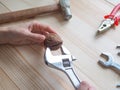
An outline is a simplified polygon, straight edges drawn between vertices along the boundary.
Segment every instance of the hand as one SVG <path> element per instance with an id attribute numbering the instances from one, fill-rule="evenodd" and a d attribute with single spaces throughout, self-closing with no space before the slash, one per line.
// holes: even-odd
<path id="1" fill-rule="evenodd" d="M 44 42 L 45 38 L 46 35 L 50 33 L 56 33 L 52 28 L 46 25 L 41 24 L 38 22 L 35 21 L 31 23 L 27 23 L 23 25 L 19 26 L 12 26 L 4 28 L 2 29 L 6 29 L 2 31 L 6 31 L 5 35 L 4 33 L 1 33 L 2 32 L 0 27 L 0 39 L 1 38 L 0 42 L 2 45 L 2 41 L 4 43 L 15 45 L 30 44 L 40 44 Z"/>
<path id="2" fill-rule="evenodd" d="M 80 83 L 80 87 L 76 90 L 97 90 L 95 88 L 85 81 L 83 81 Z"/>

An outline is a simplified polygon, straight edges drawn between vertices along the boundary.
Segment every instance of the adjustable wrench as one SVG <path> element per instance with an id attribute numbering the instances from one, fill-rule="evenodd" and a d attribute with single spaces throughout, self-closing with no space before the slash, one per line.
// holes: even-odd
<path id="1" fill-rule="evenodd" d="M 72 67 L 72 61 L 76 60 L 74 56 L 72 56 L 68 50 L 63 46 L 62 45 L 60 49 L 62 54 L 63 55 L 59 55 L 53 56 L 51 51 L 50 48 L 47 47 L 44 55 L 45 59 L 45 62 L 48 66 L 62 71 L 66 74 L 67 74 L 68 77 L 72 83 L 76 90 L 77 90 L 78 86 L 79 88 L 80 82 L 80 81 L 76 75 Z"/>
<path id="2" fill-rule="evenodd" d="M 99 60 L 99 63 L 105 66 L 106 67 L 113 67 L 120 71 L 120 64 L 116 63 L 114 60 L 114 59 L 110 53 L 104 53 L 106 52 L 102 53 L 102 55 L 107 56 L 108 60 L 108 61 L 105 62 L 101 60 Z"/>

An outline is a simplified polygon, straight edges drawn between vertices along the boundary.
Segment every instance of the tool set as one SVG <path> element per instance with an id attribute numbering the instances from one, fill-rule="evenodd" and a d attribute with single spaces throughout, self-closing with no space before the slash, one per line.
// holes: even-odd
<path id="1" fill-rule="evenodd" d="M 98 29 L 98 33 L 104 32 L 108 30 L 113 26 L 116 25 L 114 26 L 118 26 L 118 24 L 120 20 L 120 15 L 117 15 L 117 13 L 120 8 L 120 3 L 118 4 L 113 8 L 112 12 L 108 15 L 104 16 L 104 19 L 100 25 Z M 120 72 L 120 64 L 116 63 L 114 60 L 113 56 L 109 53 L 102 52 L 104 53 L 100 54 L 107 57 L 107 61 L 105 62 L 101 60 L 100 60 L 97 62 L 104 66 L 108 68 L 109 67 L 111 67 L 115 69 L 119 72 Z M 116 86 L 116 87 L 120 87 L 120 84 L 119 84 L 117 85 Z M 118 48 L 120 48 L 120 46 L 115 47 Z M 118 52 L 118 55 L 120 55 L 120 52 Z"/>
<path id="2" fill-rule="evenodd" d="M 72 65 L 72 61 L 76 60 L 75 59 L 75 57 L 71 55 L 69 51 L 62 45 L 60 48 L 62 55 L 53 56 L 51 51 L 49 47 L 47 47 L 44 55 L 45 57 L 45 63 L 50 67 L 63 71 L 68 77 L 72 83 L 76 90 L 79 87 L 80 83 L 80 81 L 76 75 L 73 69 Z M 99 33 L 107 31 L 108 29 L 114 25 L 118 26 L 116 25 L 118 25 L 118 21 L 120 20 L 120 15 L 116 16 L 118 15 L 116 15 L 118 11 L 120 8 L 120 4 L 119 4 L 117 5 L 116 5 L 110 14 L 105 16 L 104 18 L 105 18 L 102 22 L 98 29 L 98 31 Z M 102 55 L 106 56 L 108 59 L 109 60 L 105 62 L 101 60 L 99 60 L 99 62 L 100 64 L 106 67 L 112 67 L 119 71 L 120 73 L 120 64 L 116 63 L 114 60 L 114 59 L 110 53 L 104 53 L 106 52 L 102 53 Z M 68 14 L 69 15 L 65 15 L 66 19 L 70 19 L 71 17 L 70 9 L 69 4 L 70 3 L 65 3 L 64 0 L 61 0 L 60 1 L 60 5 L 65 8 L 62 8 L 63 12 L 67 12 Z M 118 87 L 120 87 L 119 83 L 117 86 Z M 117 48 L 120 48 L 120 46 L 117 46 Z M 66 1 L 68 2 L 68 0 L 65 0 Z"/>

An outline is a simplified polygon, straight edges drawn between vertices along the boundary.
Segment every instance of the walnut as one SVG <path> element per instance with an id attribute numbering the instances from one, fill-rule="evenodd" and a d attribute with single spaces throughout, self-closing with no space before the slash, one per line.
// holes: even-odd
<path id="1" fill-rule="evenodd" d="M 58 35 L 54 33 L 51 33 L 47 35 L 45 40 L 44 43 L 45 46 L 50 48 L 52 50 L 56 50 L 60 48 L 63 42 L 61 38 L 60 39 L 60 35 L 59 37 Z"/>

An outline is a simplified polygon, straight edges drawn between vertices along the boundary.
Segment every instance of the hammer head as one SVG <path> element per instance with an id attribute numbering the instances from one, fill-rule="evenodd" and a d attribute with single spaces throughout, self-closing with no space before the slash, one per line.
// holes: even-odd
<path id="1" fill-rule="evenodd" d="M 63 14 L 65 18 L 65 20 L 70 20 L 68 19 L 72 18 L 72 16 L 70 8 L 70 0 L 60 0 L 59 3 L 63 12 Z"/>

